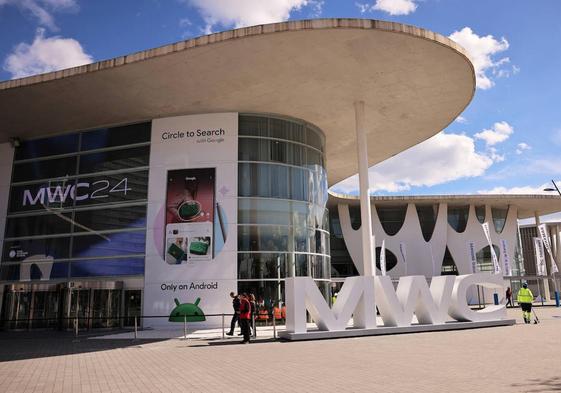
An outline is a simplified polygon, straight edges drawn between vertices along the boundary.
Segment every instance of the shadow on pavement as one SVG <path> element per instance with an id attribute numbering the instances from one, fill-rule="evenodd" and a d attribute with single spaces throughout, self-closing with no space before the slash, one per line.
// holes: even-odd
<path id="1" fill-rule="evenodd" d="M 4 331 L 0 333 L 0 362 L 7 362 L 11 361 L 29 359 L 87 353 L 122 348 L 131 348 L 138 347 L 143 344 L 164 341 L 166 339 L 114 339 L 92 340 L 87 338 L 106 334 L 108 332 L 87 334 L 81 334 L 76 338 L 72 332 L 56 331 L 9 332 Z"/>
<path id="2" fill-rule="evenodd" d="M 561 391 L 561 377 L 555 377 L 544 379 L 530 379 L 528 383 L 513 384 L 510 386 L 517 388 L 523 388 L 525 392 L 536 392 L 534 393 L 543 392 L 550 392 Z"/>

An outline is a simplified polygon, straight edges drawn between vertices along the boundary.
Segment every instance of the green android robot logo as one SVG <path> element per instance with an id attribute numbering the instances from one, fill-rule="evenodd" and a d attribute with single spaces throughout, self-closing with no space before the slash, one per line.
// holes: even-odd
<path id="1" fill-rule="evenodd" d="M 201 299 L 197 298 L 194 303 L 183 303 L 182 305 L 176 297 L 174 301 L 176 305 L 170 314 L 169 318 L 169 322 L 198 322 L 206 320 L 205 315 L 203 311 L 198 305 Z"/>

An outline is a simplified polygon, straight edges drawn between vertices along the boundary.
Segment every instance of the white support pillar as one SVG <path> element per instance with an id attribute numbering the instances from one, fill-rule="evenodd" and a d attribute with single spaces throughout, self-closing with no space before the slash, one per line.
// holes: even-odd
<path id="1" fill-rule="evenodd" d="M 545 301 L 549 301 L 550 299 L 549 285 L 549 281 L 547 278 L 543 278 L 545 279 L 542 279 L 543 285 L 543 296 Z M 541 223 L 539 215 L 537 211 L 533 214 L 535 215 L 536 229 L 538 228 L 538 227 Z M 549 272 L 547 268 L 548 264 L 546 263 L 546 271 L 549 275 Z M 548 257 L 546 252 L 546 260 L 547 262 Z"/>
<path id="2" fill-rule="evenodd" d="M 375 267 L 372 240 L 372 233 L 371 210 L 369 190 L 368 160 L 367 147 L 367 140 L 365 126 L 365 105 L 363 101 L 358 101 L 354 103 L 355 111 L 357 152 L 359 176 L 359 185 L 361 220 L 361 249 L 363 265 L 363 272 L 364 276 L 374 276 L 376 271 Z"/>

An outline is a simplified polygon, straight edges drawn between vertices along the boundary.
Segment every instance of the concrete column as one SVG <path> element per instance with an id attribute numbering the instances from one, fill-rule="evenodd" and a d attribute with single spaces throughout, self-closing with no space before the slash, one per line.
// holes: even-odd
<path id="1" fill-rule="evenodd" d="M 543 295 L 545 301 L 549 301 L 550 299 L 549 285 L 549 281 L 547 278 L 543 278 L 545 279 L 542 279 L 543 285 L 543 291 L 542 295 Z M 539 215 L 537 211 L 536 211 L 534 215 L 535 215 L 536 229 L 541 223 Z M 546 271 L 548 270 L 547 267 L 547 258 L 548 260 L 547 252 L 545 252 L 546 256 Z"/>
<path id="2" fill-rule="evenodd" d="M 367 140 L 365 126 L 365 105 L 363 101 L 358 101 L 354 103 L 355 111 L 357 146 L 357 152 L 359 176 L 360 209 L 361 213 L 361 250 L 363 265 L 363 272 L 364 276 L 371 276 L 375 275 L 375 271 L 374 256 L 372 244 L 372 234 L 371 209 L 369 191 L 368 163 L 367 146 Z"/>

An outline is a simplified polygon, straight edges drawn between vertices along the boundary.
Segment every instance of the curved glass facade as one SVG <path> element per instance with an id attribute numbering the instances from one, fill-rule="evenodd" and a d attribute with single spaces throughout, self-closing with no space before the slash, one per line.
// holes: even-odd
<path id="1" fill-rule="evenodd" d="M 251 115 L 239 116 L 238 173 L 238 275 L 240 292 L 252 292 L 265 299 L 277 300 L 282 298 L 282 282 L 285 277 L 298 276 L 312 276 L 316 281 L 326 295 L 330 276 L 329 230 L 328 213 L 326 208 L 327 196 L 327 180 L 324 162 L 325 139 L 320 130 L 302 121 L 265 115 Z"/>

